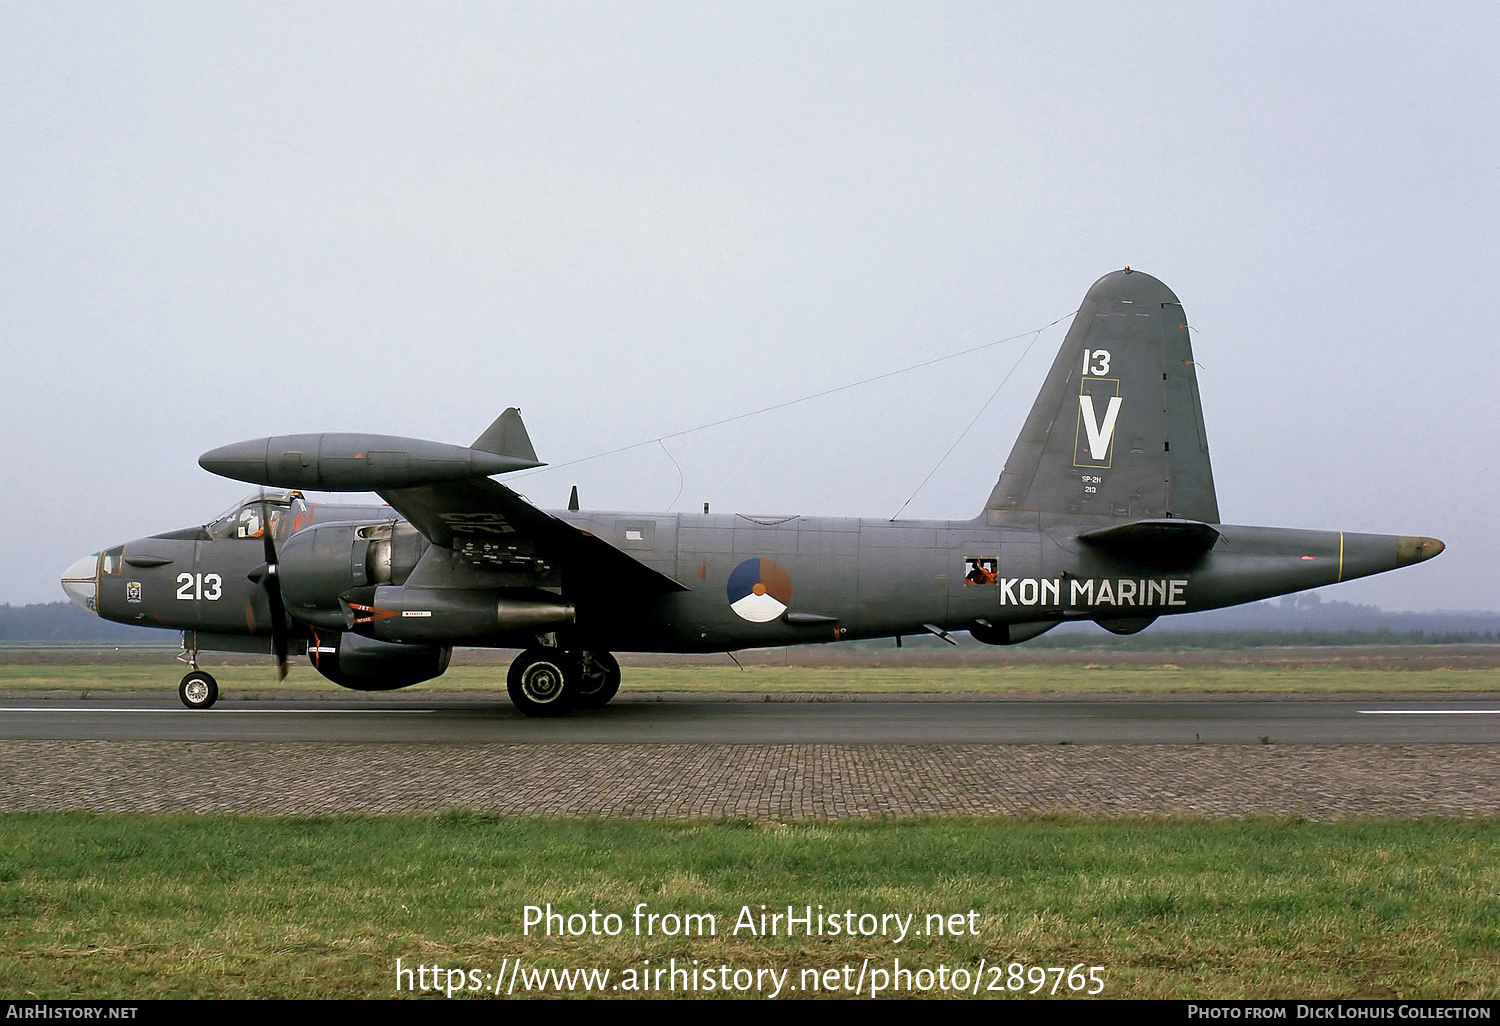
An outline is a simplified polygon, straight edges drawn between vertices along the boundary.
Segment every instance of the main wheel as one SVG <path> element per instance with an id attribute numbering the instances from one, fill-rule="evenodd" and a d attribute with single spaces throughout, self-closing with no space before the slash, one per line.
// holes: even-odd
<path id="1" fill-rule="evenodd" d="M 617 660 L 610 653 L 603 651 L 583 651 L 578 654 L 579 675 L 576 704 L 583 708 L 600 708 L 607 704 L 618 692 L 621 682 L 621 670 Z"/>
<path id="2" fill-rule="evenodd" d="M 213 675 L 195 669 L 184 676 L 179 685 L 179 697 L 183 704 L 191 709 L 206 709 L 214 705 L 219 695 L 219 688 Z"/>
<path id="3" fill-rule="evenodd" d="M 514 705 L 525 715 L 542 717 L 563 715 L 571 709 L 577 689 L 578 672 L 575 662 L 559 649 L 538 648 L 526 650 L 512 663 L 507 676 L 508 693 Z"/>

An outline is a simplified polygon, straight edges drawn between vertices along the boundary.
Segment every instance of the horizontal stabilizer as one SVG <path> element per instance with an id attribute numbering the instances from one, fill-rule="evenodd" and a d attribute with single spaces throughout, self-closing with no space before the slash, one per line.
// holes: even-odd
<path id="1" fill-rule="evenodd" d="M 1212 548 L 1220 536 L 1216 528 L 1201 522 L 1174 518 L 1141 520 L 1126 524 L 1090 531 L 1079 535 L 1079 540 L 1122 558 L 1148 560 L 1180 564 L 1194 561 Z"/>

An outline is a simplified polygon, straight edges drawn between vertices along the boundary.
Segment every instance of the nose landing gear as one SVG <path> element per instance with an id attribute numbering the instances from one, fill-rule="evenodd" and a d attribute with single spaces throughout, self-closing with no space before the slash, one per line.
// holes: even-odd
<path id="1" fill-rule="evenodd" d="M 200 669 L 197 660 L 198 654 L 196 632 L 185 631 L 182 640 L 183 648 L 177 659 L 190 667 L 190 671 L 181 679 L 178 690 L 180 701 L 190 709 L 206 709 L 212 707 L 218 699 L 220 692 L 216 679 L 210 674 Z"/>

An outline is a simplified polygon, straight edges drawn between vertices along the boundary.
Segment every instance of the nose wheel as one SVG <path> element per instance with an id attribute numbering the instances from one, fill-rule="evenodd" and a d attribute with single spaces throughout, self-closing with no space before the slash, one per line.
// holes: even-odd
<path id="1" fill-rule="evenodd" d="M 183 704 L 191 709 L 206 709 L 214 705 L 219 696 L 219 688 L 214 676 L 200 670 L 193 670 L 184 676 L 179 685 L 179 697 Z"/>

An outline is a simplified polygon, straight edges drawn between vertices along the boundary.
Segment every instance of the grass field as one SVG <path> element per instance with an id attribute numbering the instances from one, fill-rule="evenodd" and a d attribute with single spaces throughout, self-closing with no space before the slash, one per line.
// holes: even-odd
<path id="1" fill-rule="evenodd" d="M 725 666 L 626 666 L 623 692 L 773 693 L 916 693 L 1042 695 L 1094 694 L 1331 693 L 1500 692 L 1500 669 L 1463 667 L 1396 668 L 1361 665 L 1294 666 L 1272 663 L 1261 665 L 1118 665 L 1082 660 L 1070 665 L 1021 665 L 989 668 L 926 666 L 895 667 Z M 0 665 L 0 691 L 55 691 L 84 696 L 122 691 L 172 695 L 184 668 L 163 659 L 160 665 L 76 665 L 42 664 Z M 294 664 L 286 682 L 278 685 L 269 666 L 209 666 L 229 698 L 270 697 L 281 694 L 349 698 L 354 694 L 330 683 L 304 664 Z M 432 692 L 490 694 L 503 701 L 505 666 L 454 666 L 439 680 L 377 697 L 416 696 Z"/>
<path id="2" fill-rule="evenodd" d="M 0 816 L 0 995 L 8 997 L 395 996 L 395 960 L 487 973 L 520 956 L 528 968 L 606 968 L 617 974 L 670 961 L 791 972 L 852 966 L 927 968 L 1102 965 L 1105 997 L 1494 997 L 1500 994 L 1500 855 L 1494 822 L 1213 823 L 1032 820 L 806 824 L 559 822 L 494 818 L 456 810 L 437 817 L 277 819 L 19 814 Z M 913 915 L 920 930 L 928 913 L 976 914 L 977 935 L 889 938 L 730 935 L 742 905 Z M 562 913 L 617 912 L 624 921 L 621 937 L 522 936 L 523 906 L 549 903 Z M 714 937 L 636 936 L 630 912 L 642 901 L 655 913 L 712 913 L 718 921 Z"/>

